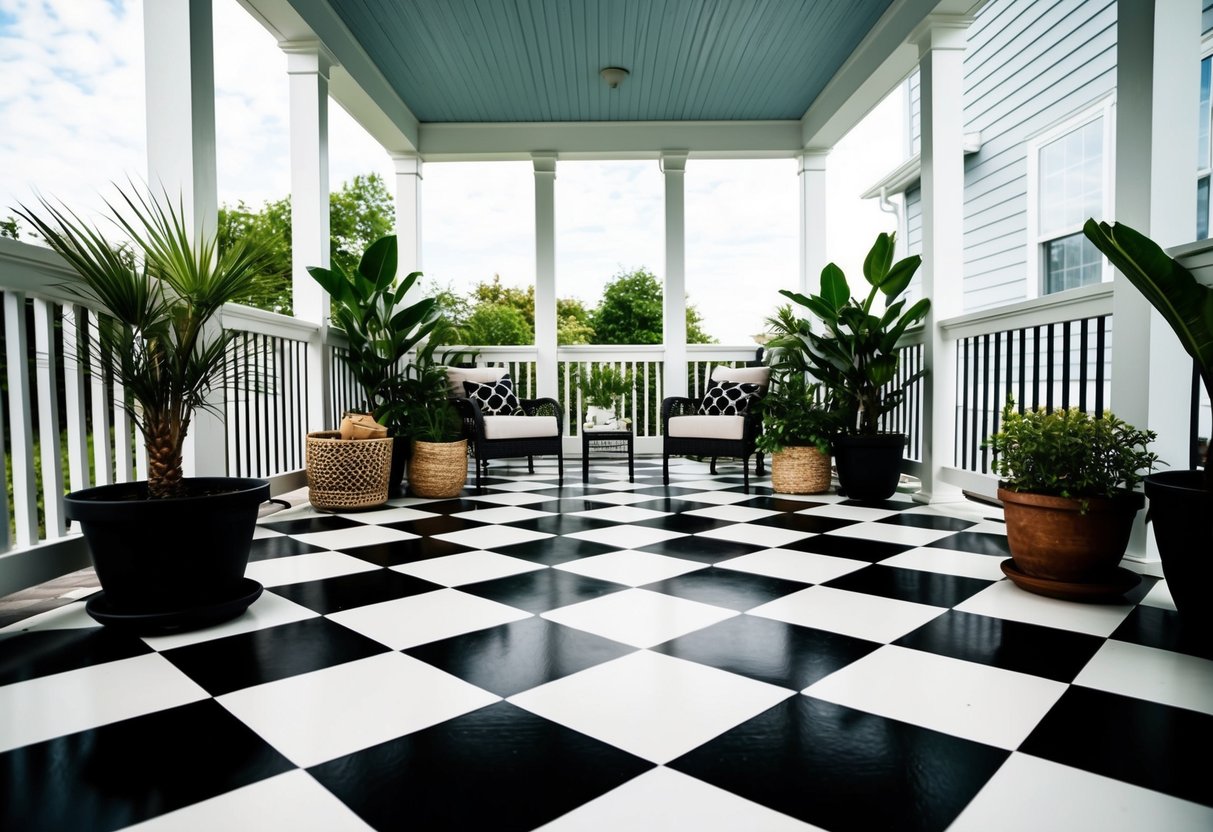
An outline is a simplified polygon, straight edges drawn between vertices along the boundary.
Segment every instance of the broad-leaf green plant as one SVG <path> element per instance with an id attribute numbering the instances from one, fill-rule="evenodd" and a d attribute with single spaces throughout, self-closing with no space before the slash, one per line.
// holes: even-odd
<path id="1" fill-rule="evenodd" d="M 776 453 L 791 447 L 816 447 L 822 454 L 831 454 L 831 438 L 838 433 L 840 425 L 839 414 L 829 409 L 821 396 L 819 384 L 810 384 L 803 373 L 774 374 L 769 388 L 758 404 L 763 426 L 762 432 L 755 440 L 756 449 L 765 453 Z"/>
<path id="2" fill-rule="evenodd" d="M 213 388 L 222 384 L 235 334 L 216 327 L 212 320 L 225 304 L 248 298 L 269 255 L 265 243 L 251 240 L 240 241 L 220 252 L 213 234 L 198 235 L 187 225 L 183 203 L 174 206 L 167 193 L 147 196 L 133 186 L 126 190 L 119 188 L 120 201 L 106 203 L 120 238 L 110 239 L 67 207 L 40 198 L 41 214 L 22 206 L 16 209 L 83 280 L 84 288 L 71 287 L 88 307 L 99 310 L 97 355 L 126 393 L 124 405 L 144 437 L 148 455 L 148 496 L 154 499 L 178 497 L 188 493 L 182 465 L 183 445 L 196 409 L 214 407 L 208 399 Z"/>
<path id="3" fill-rule="evenodd" d="M 880 233 L 864 261 L 863 274 L 871 289 L 862 301 L 854 299 L 843 271 L 832 262 L 821 272 L 820 293 L 810 296 L 784 289 L 781 294 L 811 311 L 823 324 L 826 334 L 813 333 L 807 326 L 793 334 L 808 369 L 825 387 L 829 395 L 835 398 L 843 416 L 843 432 L 863 436 L 878 435 L 881 417 L 901 405 L 908 388 L 926 374 L 925 368 L 900 379 L 898 341 L 909 327 L 922 321 L 930 309 L 930 300 L 923 298 L 906 308 L 906 299 L 900 299 L 922 261 L 916 254 L 893 263 L 895 235 Z M 884 295 L 884 310 L 874 308 L 877 295 Z M 793 346 L 791 337 L 785 345 Z"/>

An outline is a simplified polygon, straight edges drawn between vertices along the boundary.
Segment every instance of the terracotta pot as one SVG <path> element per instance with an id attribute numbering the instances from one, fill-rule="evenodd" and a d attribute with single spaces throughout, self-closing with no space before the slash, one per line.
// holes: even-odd
<path id="1" fill-rule="evenodd" d="M 1072 583 L 1103 581 L 1116 568 L 1127 547 L 1135 514 L 1144 504 L 1143 494 L 1127 491 L 1112 498 L 1093 497 L 1082 500 L 1013 491 L 1000 487 L 997 495 L 1003 503 L 1009 546 L 1015 565 L 1027 575 L 1048 580 Z"/>

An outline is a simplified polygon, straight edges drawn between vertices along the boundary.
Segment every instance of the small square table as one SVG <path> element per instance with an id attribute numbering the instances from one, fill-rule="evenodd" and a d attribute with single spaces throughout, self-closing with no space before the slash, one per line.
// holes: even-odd
<path id="1" fill-rule="evenodd" d="M 582 442 L 582 457 L 583 483 L 588 482 L 591 443 L 603 443 L 626 444 L 629 476 L 629 482 L 634 482 L 634 435 L 632 430 L 590 430 L 582 428 L 581 432 Z"/>

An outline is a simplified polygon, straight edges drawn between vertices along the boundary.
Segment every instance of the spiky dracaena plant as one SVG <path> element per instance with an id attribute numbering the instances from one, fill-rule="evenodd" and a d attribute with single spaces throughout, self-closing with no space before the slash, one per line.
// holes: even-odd
<path id="1" fill-rule="evenodd" d="M 182 463 L 183 444 L 196 409 L 210 407 L 207 396 L 222 380 L 234 335 L 216 327 L 212 320 L 224 304 L 247 297 L 268 257 L 263 241 L 243 240 L 220 254 L 214 235 L 196 237 L 186 224 L 181 201 L 174 207 L 167 194 L 147 196 L 133 188 L 119 191 L 121 203 L 106 202 L 115 225 L 130 241 L 115 242 L 69 209 L 40 197 L 41 214 L 21 205 L 16 210 L 79 275 L 85 286 L 70 288 L 89 307 L 99 311 L 97 352 L 128 395 L 123 403 L 145 439 L 148 459 L 148 496 L 155 499 L 185 496 Z"/>

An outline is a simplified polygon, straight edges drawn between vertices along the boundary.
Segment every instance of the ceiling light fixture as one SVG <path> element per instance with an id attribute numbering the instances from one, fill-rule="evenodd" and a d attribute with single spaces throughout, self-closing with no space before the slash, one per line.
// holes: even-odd
<path id="1" fill-rule="evenodd" d="M 600 74 L 603 79 L 608 85 L 610 89 L 616 89 L 619 85 L 629 74 L 629 70 L 618 67 L 606 67 L 601 70 Z"/>

